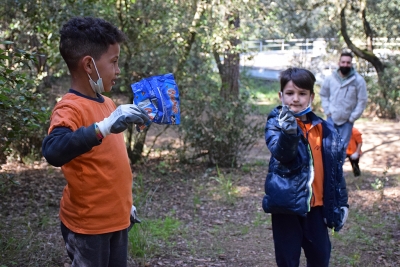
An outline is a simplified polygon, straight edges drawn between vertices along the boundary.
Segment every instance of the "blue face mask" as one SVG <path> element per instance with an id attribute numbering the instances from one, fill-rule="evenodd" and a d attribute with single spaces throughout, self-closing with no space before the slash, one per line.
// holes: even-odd
<path id="1" fill-rule="evenodd" d="M 312 103 L 311 98 L 309 104 L 304 110 L 303 110 L 299 112 L 295 113 L 294 114 L 295 117 L 300 117 L 312 111 L 311 101 Z M 280 92 L 281 98 L 282 100 L 282 92 Z M 283 100 L 282 102 L 282 106 L 284 106 Z"/>
<path id="2" fill-rule="evenodd" d="M 308 106 L 303 110 L 294 114 L 295 117 L 300 117 L 312 111 L 311 102 L 310 102 Z"/>

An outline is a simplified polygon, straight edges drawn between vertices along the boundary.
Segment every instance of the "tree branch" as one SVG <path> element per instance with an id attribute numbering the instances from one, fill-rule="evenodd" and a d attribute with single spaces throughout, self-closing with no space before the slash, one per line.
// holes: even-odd
<path id="1" fill-rule="evenodd" d="M 341 29 L 341 33 L 347 45 L 355 55 L 366 60 L 372 64 L 377 72 L 378 76 L 379 81 L 380 80 L 385 68 L 383 64 L 377 56 L 371 51 L 363 50 L 357 47 L 351 40 L 348 34 L 345 14 L 345 10 L 347 6 L 347 1 L 343 8 L 341 8 L 340 15 Z"/>
<path id="2" fill-rule="evenodd" d="M 367 50 L 371 52 L 373 51 L 373 32 L 368 21 L 366 17 L 366 7 L 364 7 L 361 13 L 362 15 L 363 24 L 365 35 L 366 33 L 367 43 Z"/>
<path id="3" fill-rule="evenodd" d="M 197 32 L 197 27 L 199 26 L 201 18 L 205 11 L 208 3 L 208 0 L 200 0 L 197 6 L 196 12 L 193 18 L 190 29 L 189 30 L 189 37 L 188 37 L 186 42 L 183 56 L 181 56 L 175 68 L 174 69 L 174 73 L 181 71 L 183 65 L 186 61 L 190 53 L 193 44 L 194 44 Z"/>

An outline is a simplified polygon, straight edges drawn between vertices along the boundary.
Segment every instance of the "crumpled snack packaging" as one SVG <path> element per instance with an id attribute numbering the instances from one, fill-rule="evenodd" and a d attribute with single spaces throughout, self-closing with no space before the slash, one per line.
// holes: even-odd
<path id="1" fill-rule="evenodd" d="M 176 125 L 180 124 L 180 101 L 178 88 L 173 73 L 154 76 L 142 79 L 142 80 L 131 85 L 134 96 L 133 101 L 136 105 L 145 110 L 149 116 L 152 122 L 159 124 L 165 124 Z M 148 125 L 139 126 L 139 130 L 144 130 Z"/>

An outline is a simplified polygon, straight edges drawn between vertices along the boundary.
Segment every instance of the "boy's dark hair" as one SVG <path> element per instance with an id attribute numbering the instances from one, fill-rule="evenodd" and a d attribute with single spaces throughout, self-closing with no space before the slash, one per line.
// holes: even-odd
<path id="1" fill-rule="evenodd" d="M 117 43 L 121 43 L 126 40 L 125 34 L 112 24 L 100 18 L 86 17 L 74 17 L 64 24 L 60 32 L 60 39 L 59 50 L 69 69 L 74 70 L 77 66 L 78 63 L 81 58 L 88 55 L 96 59 L 98 59 L 108 50 L 109 46 Z"/>
<path id="2" fill-rule="evenodd" d="M 314 75 L 309 70 L 300 68 L 289 68 L 286 70 L 281 72 L 280 77 L 281 92 L 283 92 L 283 90 L 286 85 L 289 81 L 291 81 L 298 87 L 304 89 L 310 90 L 312 95 L 313 93 L 314 95 L 314 85 L 316 80 Z"/>
<path id="3" fill-rule="evenodd" d="M 350 52 L 342 52 L 340 56 L 340 58 L 344 56 L 347 56 L 353 58 L 353 54 Z"/>

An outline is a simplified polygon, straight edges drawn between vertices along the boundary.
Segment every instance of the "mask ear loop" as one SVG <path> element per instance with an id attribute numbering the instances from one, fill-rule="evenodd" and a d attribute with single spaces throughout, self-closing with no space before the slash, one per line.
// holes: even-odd
<path id="1" fill-rule="evenodd" d="M 96 72 L 98 76 L 98 80 L 101 78 L 97 69 L 97 67 L 93 58 L 91 58 L 95 68 Z M 89 76 L 91 79 L 90 75 Z M 96 83 L 97 85 L 97 82 Z"/>
<path id="2" fill-rule="evenodd" d="M 282 91 L 279 92 L 281 103 L 282 103 L 282 107 L 285 106 L 283 102 L 283 96 Z"/>
<path id="3" fill-rule="evenodd" d="M 311 107 L 312 101 L 311 97 L 308 105 L 306 109 Z"/>
<path id="4" fill-rule="evenodd" d="M 287 106 L 288 109 L 290 110 L 290 109 L 289 105 L 285 105 L 283 101 L 283 94 L 281 90 L 279 93 L 281 97 L 281 101 L 282 107 Z"/>

